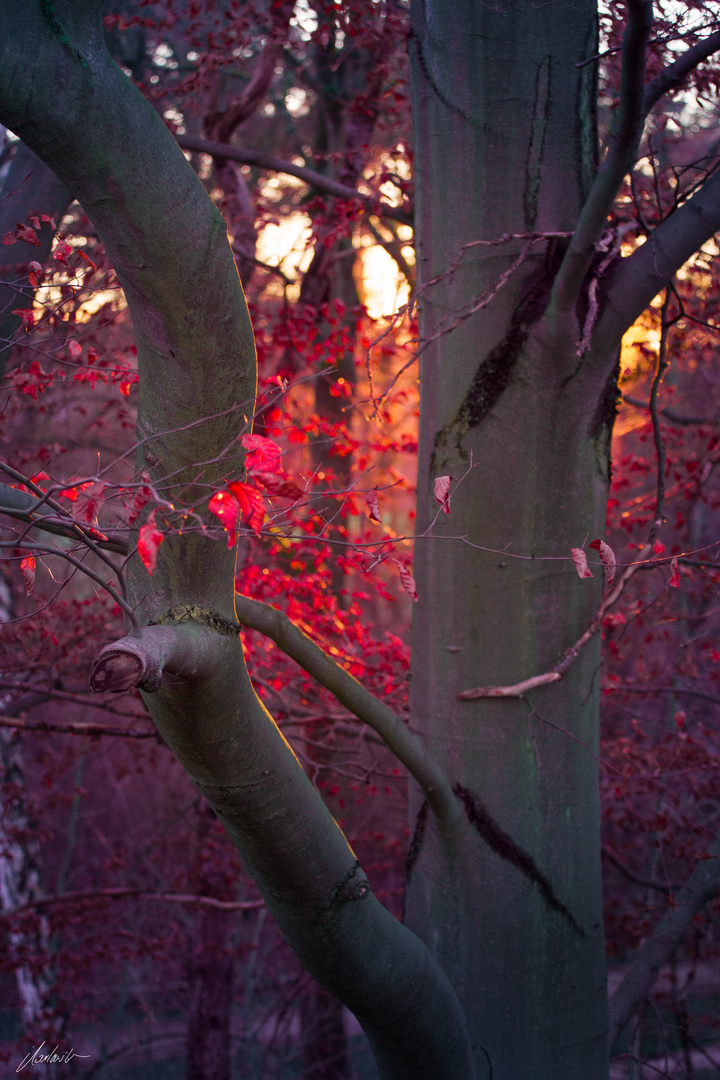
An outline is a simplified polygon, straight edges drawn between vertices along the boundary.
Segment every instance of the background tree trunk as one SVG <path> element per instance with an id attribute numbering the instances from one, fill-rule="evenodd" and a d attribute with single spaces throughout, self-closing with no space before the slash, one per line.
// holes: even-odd
<path id="1" fill-rule="evenodd" d="M 411 726 L 426 740 L 429 751 L 469 793 L 460 793 L 477 824 L 460 845 L 450 845 L 430 826 L 407 892 L 407 923 L 424 939 L 448 974 L 466 1010 L 479 1075 L 497 1080 L 574 1080 L 607 1077 L 605 960 L 602 922 L 597 771 L 599 652 L 597 640 L 562 681 L 522 699 L 458 701 L 458 692 L 485 684 L 511 684 L 550 669 L 587 626 L 600 599 L 600 581 L 580 581 L 569 561 L 523 561 L 512 556 L 568 557 L 570 548 L 605 532 L 607 426 L 594 421 L 598 393 L 574 380 L 578 334 L 552 343 L 541 319 L 561 242 L 544 239 L 488 306 L 430 344 L 422 345 L 422 400 L 418 492 L 418 534 L 431 526 L 439 507 L 431 495 L 435 476 L 468 474 L 452 498 L 451 513 L 437 518 L 433 539 L 416 541 L 415 576 L 419 595 L 412 636 Z M 411 54 L 413 68 L 419 286 L 450 267 L 468 241 L 495 239 L 503 233 L 571 232 L 592 179 L 595 145 L 593 65 L 576 66 L 596 51 L 596 5 L 586 0 L 555 7 L 418 0 L 414 6 Z M 427 341 L 457 322 L 462 309 L 495 285 L 526 243 L 517 239 L 500 246 L 470 248 L 455 271 L 422 295 L 420 340 Z M 463 543 L 461 538 L 508 554 L 492 554 Z"/>

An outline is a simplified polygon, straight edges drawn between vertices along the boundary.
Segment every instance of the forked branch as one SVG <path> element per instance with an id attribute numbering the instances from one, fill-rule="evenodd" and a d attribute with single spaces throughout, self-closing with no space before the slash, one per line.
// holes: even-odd
<path id="1" fill-rule="evenodd" d="M 628 0 L 628 21 L 623 39 L 620 102 L 614 130 L 610 136 L 606 153 L 581 213 L 578 223 L 555 280 L 549 304 L 549 312 L 568 313 L 575 304 L 594 255 L 596 243 L 607 226 L 607 218 L 624 177 L 634 163 L 645 120 L 645 60 L 647 43 L 653 21 L 651 0 Z"/>

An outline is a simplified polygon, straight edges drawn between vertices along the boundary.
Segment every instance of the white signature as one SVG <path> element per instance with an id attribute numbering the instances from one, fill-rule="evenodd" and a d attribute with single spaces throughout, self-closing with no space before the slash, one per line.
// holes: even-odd
<path id="1" fill-rule="evenodd" d="M 56 1064 L 68 1063 L 74 1058 L 89 1058 L 91 1055 L 86 1055 L 76 1054 L 72 1048 L 66 1051 L 60 1052 L 58 1044 L 52 1051 L 43 1053 L 43 1047 L 46 1045 L 44 1040 L 40 1046 L 30 1052 L 21 1062 L 16 1069 L 16 1073 L 20 1073 L 26 1066 L 30 1066 Z"/>

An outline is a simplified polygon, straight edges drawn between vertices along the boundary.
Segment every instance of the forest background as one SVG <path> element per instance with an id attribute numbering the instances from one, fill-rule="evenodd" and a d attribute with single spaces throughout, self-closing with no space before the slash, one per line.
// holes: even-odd
<path id="1" fill-rule="evenodd" d="M 250 443 L 264 518 L 246 514 L 237 590 L 278 607 L 398 715 L 407 717 L 418 403 L 418 339 L 412 223 L 413 161 L 407 61 L 408 11 L 404 3 L 308 3 L 113 5 L 104 20 L 111 53 L 162 116 L 225 217 L 257 340 L 260 398 L 253 432 L 282 448 L 282 470 L 265 442 Z M 113 697 L 93 697 L 87 678 L 99 645 L 122 635 L 121 609 L 101 581 L 36 544 L 32 555 L 20 550 L 22 526 L 5 519 L 3 540 L 2 795 L 2 902 L 8 946 L 2 962 L 0 1052 L 9 1067 L 44 1038 L 89 1054 L 72 1075 L 112 1077 L 188 1075 L 338 1080 L 375 1075 L 369 1052 L 347 1013 L 305 973 L 282 940 L 224 832 L 152 727 L 137 690 Z M 601 782 L 606 930 L 611 981 L 673 902 L 718 822 L 718 461 L 720 457 L 717 348 L 718 248 L 711 240 L 686 264 L 623 340 L 606 540 L 622 565 L 644 547 L 660 510 L 652 560 L 633 576 L 603 620 Z M 95 230 L 61 184 L 8 133 L 0 157 L 2 416 L 6 482 L 15 492 L 52 493 L 88 528 L 120 529 L 160 494 L 131 480 L 137 374 L 132 330 L 123 296 Z M 408 846 L 407 774 L 376 737 L 264 635 L 242 631 L 251 679 L 355 849 L 378 897 L 400 917 Z M 603 255 L 628 255 L 710 175 L 717 165 L 717 70 L 709 62 L 663 101 L 642 144 L 638 166 L 615 202 Z M 638 1060 L 674 1077 L 718 1075 L 718 900 L 704 905 L 669 958 L 636 1020 L 617 1075 L 630 1075 Z M 650 55 L 659 64 L 717 27 L 702 5 L 660 5 Z M 600 130 L 607 129 L 617 104 L 623 5 L 602 10 Z M 604 566 L 579 536 L 566 538 L 566 549 L 584 547 L 596 575 Z M 437 495 L 438 515 L 451 508 L 457 477 Z M 143 561 L 151 567 L 162 535 L 150 529 Z"/>

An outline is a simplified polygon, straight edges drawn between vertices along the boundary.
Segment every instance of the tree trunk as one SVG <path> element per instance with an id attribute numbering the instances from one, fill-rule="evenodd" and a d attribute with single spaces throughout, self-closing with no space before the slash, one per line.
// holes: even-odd
<path id="1" fill-rule="evenodd" d="M 466 1012 L 479 1076 L 500 1080 L 593 1080 L 607 1075 L 605 961 L 602 922 L 597 771 L 599 644 L 596 639 L 564 679 L 520 699 L 458 700 L 458 692 L 483 685 L 511 684 L 551 669 L 588 625 L 600 600 L 600 579 L 581 581 L 568 559 L 570 547 L 605 533 L 607 431 L 599 385 L 576 378 L 579 329 L 574 318 L 554 337 L 542 317 L 563 240 L 540 240 L 488 305 L 452 329 L 464 309 L 493 287 L 517 258 L 526 240 L 469 248 L 454 272 L 421 294 L 422 403 L 418 489 L 418 534 L 431 527 L 439 508 L 433 497 L 433 479 L 444 474 L 463 481 L 432 528 L 434 538 L 416 541 L 415 575 L 419 596 L 413 630 L 411 724 L 454 781 L 472 826 L 462 843 L 451 845 L 430 825 L 408 887 L 406 923 L 422 937 L 452 981 Z M 596 51 L 596 6 L 588 0 L 558 6 L 477 4 L 469 0 L 416 0 L 410 53 L 413 62 L 419 287 L 454 263 L 466 243 L 517 233 L 572 231 L 594 174 L 594 65 L 576 66 Z"/>
<path id="2" fill-rule="evenodd" d="M 205 506 L 214 488 L 241 474 L 240 417 L 253 414 L 257 362 L 249 317 L 222 219 L 160 118 L 105 52 L 100 21 L 102 1 L 15 4 L 0 2 L 5 33 L 0 39 L 0 118 L 64 179 L 98 230 L 124 290 L 135 329 L 140 377 L 137 476 L 147 471 L 157 490 L 173 497 L 158 508 L 157 526 L 165 531 L 152 578 L 135 552 L 127 562 L 127 610 L 132 632 L 100 653 L 91 682 L 96 691 L 139 685 L 160 732 L 227 829 L 286 939 L 309 971 L 356 1014 L 368 1037 L 384 1080 L 473 1080 L 473 1067 L 462 1013 L 450 984 L 423 944 L 378 903 L 351 848 L 253 689 L 246 669 L 234 602 L 234 556 Z"/>

